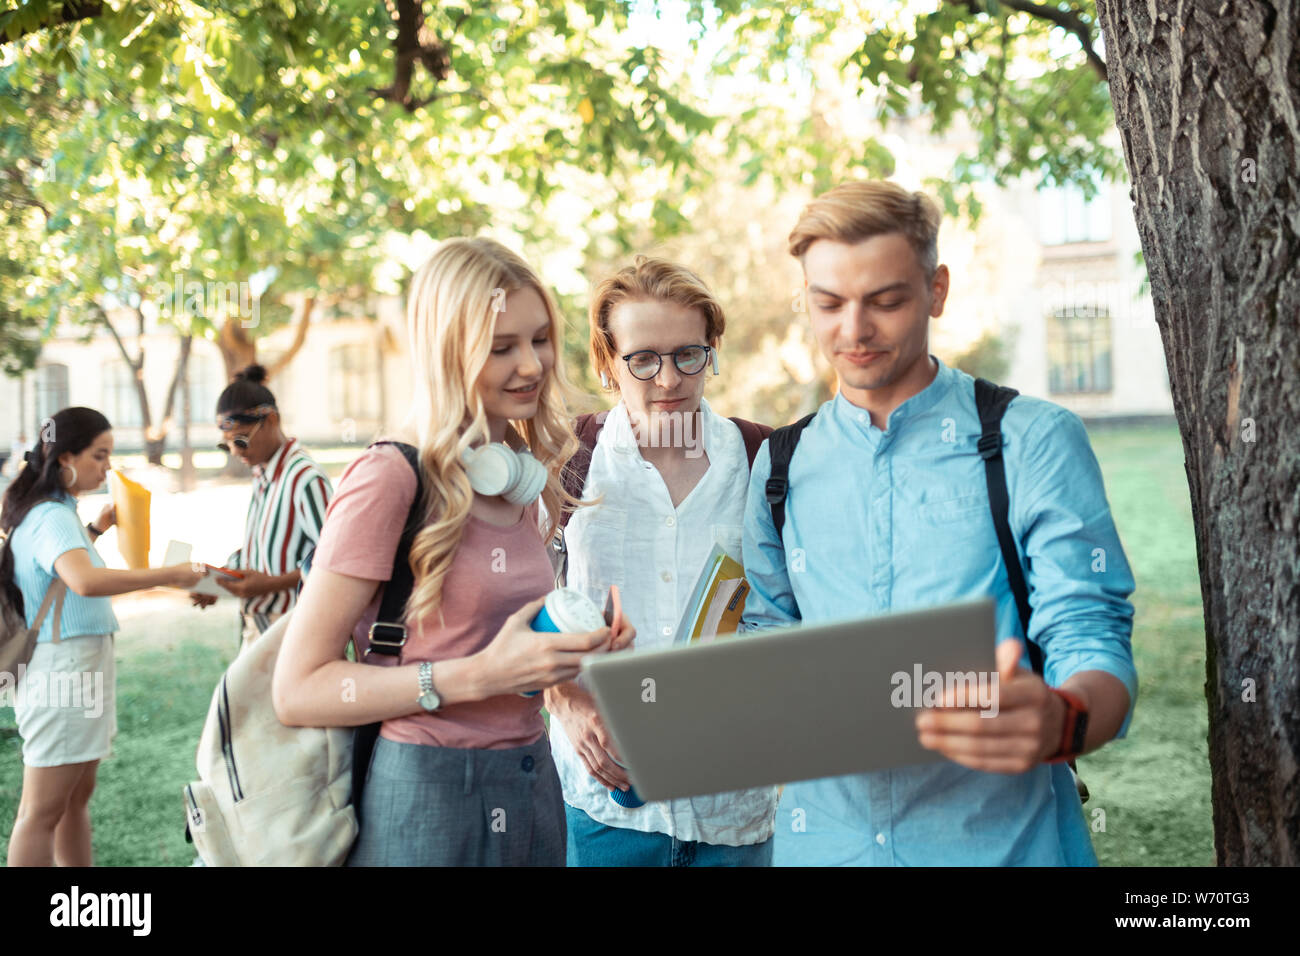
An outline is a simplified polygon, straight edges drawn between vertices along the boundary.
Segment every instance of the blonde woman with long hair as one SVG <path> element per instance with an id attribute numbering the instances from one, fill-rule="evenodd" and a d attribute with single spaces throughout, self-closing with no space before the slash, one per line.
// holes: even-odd
<path id="1" fill-rule="evenodd" d="M 623 634 L 614 648 L 608 627 L 586 634 L 540 634 L 528 626 L 554 584 L 546 546 L 552 528 L 539 522 L 536 490 L 549 516 L 573 501 L 563 491 L 559 470 L 577 446 L 565 405 L 566 384 L 558 357 L 562 328 L 557 306 L 537 275 L 522 259 L 495 241 L 458 239 L 445 242 L 413 278 L 407 302 L 414 399 L 403 439 L 418 447 L 425 520 L 409 551 L 414 584 L 405 614 L 406 640 L 397 666 L 379 667 L 346 660 L 348 638 L 364 635 L 374 621 L 417 487 L 416 474 L 393 444 L 374 444 L 343 474 L 274 675 L 274 704 L 282 722 L 302 726 L 356 726 L 383 720 L 360 805 L 361 830 L 348 865 L 564 865 L 566 839 L 564 805 L 541 714 L 542 697 L 522 695 L 575 677 L 583 654 L 625 646 L 635 634 Z M 522 462 L 536 480 L 522 492 L 480 493 L 473 463 L 478 452 L 517 456 L 524 445 L 542 468 Z"/>

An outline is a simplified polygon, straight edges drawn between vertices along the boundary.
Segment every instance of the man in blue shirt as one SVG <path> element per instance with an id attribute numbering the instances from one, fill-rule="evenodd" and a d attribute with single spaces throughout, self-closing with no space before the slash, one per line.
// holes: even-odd
<path id="1" fill-rule="evenodd" d="M 941 316 L 949 285 L 948 269 L 937 262 L 938 209 L 927 197 L 884 182 L 855 182 L 834 188 L 807 206 L 790 237 L 790 250 L 803 264 L 810 320 L 819 346 L 839 375 L 840 389 L 804 430 L 791 461 L 783 533 L 778 536 L 765 492 L 771 457 L 761 449 L 753 465 L 744 532 L 744 562 L 751 587 L 743 630 L 890 613 L 989 595 L 997 605 L 998 715 L 988 718 L 971 706 L 919 710 L 918 740 L 948 759 L 934 763 L 787 785 L 778 811 L 773 865 L 1096 865 L 1088 829 L 1065 757 L 1095 749 L 1126 732 L 1138 690 L 1130 643 L 1134 582 L 1111 518 L 1098 466 L 1079 418 L 1051 402 L 1020 396 L 1008 406 L 1002 424 L 1010 525 L 1028 582 L 1032 611 L 1028 636 L 1044 652 L 1044 678 L 1034 675 L 990 512 L 972 378 L 928 354 L 928 319 Z"/>

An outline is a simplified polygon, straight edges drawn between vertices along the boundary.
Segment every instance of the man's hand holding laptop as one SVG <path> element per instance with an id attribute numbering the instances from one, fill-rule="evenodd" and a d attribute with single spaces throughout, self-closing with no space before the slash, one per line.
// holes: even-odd
<path id="1" fill-rule="evenodd" d="M 1089 721 L 1083 748 L 1073 752 L 1063 744 L 1070 707 L 1065 697 L 1032 672 L 1019 666 L 1024 644 L 1012 637 L 998 643 L 996 655 L 998 671 L 996 714 L 990 717 L 968 701 L 956 707 L 955 689 L 945 693 L 945 707 L 922 709 L 915 720 L 921 745 L 971 769 L 996 773 L 1022 773 L 1062 753 L 1071 757 L 1101 745 L 1116 733 L 1128 708 L 1128 693 L 1122 682 L 1104 671 L 1087 671 L 1072 675 L 1061 688 L 1082 704 Z"/>

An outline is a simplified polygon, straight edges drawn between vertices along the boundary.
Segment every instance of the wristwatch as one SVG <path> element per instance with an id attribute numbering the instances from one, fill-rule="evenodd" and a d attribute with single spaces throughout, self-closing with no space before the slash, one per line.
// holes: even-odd
<path id="1" fill-rule="evenodd" d="M 1089 716 L 1087 708 L 1083 701 L 1073 693 L 1057 688 L 1048 688 L 1064 700 L 1066 707 L 1066 712 L 1061 740 L 1056 753 L 1047 759 L 1047 763 L 1057 763 L 1070 761 L 1076 758 L 1084 749 Z"/>
<path id="2" fill-rule="evenodd" d="M 417 700 L 420 706 L 427 712 L 437 711 L 441 705 L 441 699 L 434 688 L 432 678 L 433 663 L 429 662 L 422 662 L 419 667 L 419 679 L 420 695 Z"/>

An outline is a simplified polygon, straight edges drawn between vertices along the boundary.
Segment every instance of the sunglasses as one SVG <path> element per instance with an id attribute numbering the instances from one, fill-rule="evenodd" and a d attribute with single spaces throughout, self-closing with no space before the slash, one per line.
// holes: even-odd
<path id="1" fill-rule="evenodd" d="M 249 416 L 229 416 L 221 425 L 223 431 L 227 430 L 226 425 L 233 419 L 246 419 L 251 418 L 255 425 L 247 435 L 232 436 L 230 440 L 217 443 L 217 448 L 227 454 L 231 453 L 231 445 L 240 450 L 245 450 L 249 447 L 250 441 L 260 427 L 266 416 L 257 417 Z"/>

